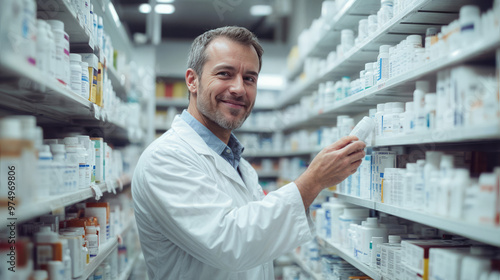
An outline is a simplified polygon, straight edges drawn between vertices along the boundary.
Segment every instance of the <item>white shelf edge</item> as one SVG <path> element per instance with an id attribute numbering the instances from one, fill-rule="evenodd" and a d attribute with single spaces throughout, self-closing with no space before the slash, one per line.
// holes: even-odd
<path id="1" fill-rule="evenodd" d="M 311 154 L 316 153 L 321 150 L 317 149 L 306 149 L 308 150 L 287 151 L 281 151 L 277 152 L 271 151 L 256 151 L 246 150 L 243 154 L 244 158 L 253 157 L 261 157 L 265 158 L 278 157 L 283 157 L 298 156 Z"/>
<path id="2" fill-rule="evenodd" d="M 439 216 L 435 214 L 429 214 L 422 211 L 412 210 L 377 202 L 375 205 L 375 209 L 382 212 L 416 222 L 444 230 L 481 242 L 496 246 L 500 246 L 500 227 L 490 226 L 472 223 L 447 217 Z"/>
<path id="3" fill-rule="evenodd" d="M 364 273 L 375 280 L 381 280 L 382 276 L 377 272 L 368 266 L 360 262 L 353 257 L 345 250 L 341 248 L 336 244 L 333 243 L 328 240 L 326 240 L 321 237 L 317 236 L 318 244 L 319 242 L 320 246 L 325 247 L 332 251 L 339 256 Z"/>
<path id="4" fill-rule="evenodd" d="M 360 198 L 335 192 L 333 192 L 334 196 L 341 199 L 346 202 L 360 206 L 371 209 L 375 209 L 375 202 L 370 200 Z"/>
<path id="5" fill-rule="evenodd" d="M 15 215 L 10 217 L 6 211 L 0 215 L 0 219 L 6 220 L 9 218 L 15 218 L 19 222 L 25 221 L 50 212 L 55 209 L 68 206 L 84 200 L 90 198 L 94 197 L 94 191 L 89 186 L 88 188 L 76 190 L 75 192 L 56 196 L 37 201 L 21 203 L 20 205 L 16 205 Z M 98 186 L 103 193 L 108 191 L 106 183 L 99 183 Z M 131 181 L 129 176 L 124 175 L 118 179 L 128 184 Z M 117 184 L 113 187 L 118 187 Z"/>
<path id="6" fill-rule="evenodd" d="M 280 176 L 280 172 L 276 170 L 268 171 L 266 171 L 256 170 L 257 174 L 260 179 L 260 177 L 267 178 L 274 177 L 278 177 Z"/>
<path id="7" fill-rule="evenodd" d="M 472 223 L 447 217 L 439 216 L 434 214 L 430 214 L 420 211 L 408 209 L 360 198 L 338 193 L 332 193 L 337 197 L 347 202 L 364 207 L 382 212 L 405 219 L 437 228 L 447 231 L 481 242 L 500 247 L 500 227 L 490 226 Z"/>
<path id="8" fill-rule="evenodd" d="M 112 251 L 118 247 L 118 241 L 117 237 L 111 237 L 103 246 L 99 248 L 99 252 L 96 257 L 94 257 L 86 267 L 82 276 L 76 279 L 81 280 L 86 280 L 96 269 L 110 254 Z"/>
<path id="9" fill-rule="evenodd" d="M 311 269 L 300 257 L 297 253 L 293 252 L 289 255 L 291 255 L 293 261 L 304 271 L 314 279 L 317 280 L 322 280 L 324 279 L 320 273 L 317 273 L 311 270 Z"/>
<path id="10" fill-rule="evenodd" d="M 291 71 L 286 73 L 286 78 L 290 80 L 297 76 L 301 74 L 301 70 L 304 65 L 305 59 L 311 56 L 314 51 L 322 41 L 322 39 L 318 39 L 314 44 L 314 46 L 309 49 L 306 54 L 299 58 L 297 62 L 295 67 Z M 339 20 L 348 14 L 354 3 L 361 0 L 349 0 L 345 3 L 332 21 L 328 23 L 330 29 L 326 30 L 319 38 L 324 38 L 327 32 L 335 32 L 331 28 L 338 24 Z"/>
<path id="11" fill-rule="evenodd" d="M 187 107 L 189 103 L 189 100 L 186 98 L 156 98 L 156 106 L 167 107 L 171 106 L 176 107 Z"/>
<path id="12" fill-rule="evenodd" d="M 372 97 L 378 95 L 382 96 L 384 92 L 402 84 L 415 80 L 422 76 L 440 71 L 441 70 L 472 58 L 479 53 L 485 52 L 500 47 L 500 37 L 496 37 L 492 36 L 490 40 L 467 47 L 453 52 L 445 56 L 425 64 L 420 67 L 408 72 L 392 78 L 383 83 L 364 90 L 353 95 L 345 98 L 336 102 L 335 105 L 329 108 L 324 108 L 321 113 L 315 113 L 305 120 L 296 121 L 286 125 L 285 129 L 291 129 L 304 123 L 310 122 L 322 116 L 330 114 L 335 114 L 335 112 L 342 108 L 353 105 L 353 103 L 368 97 Z M 318 82 L 318 78 L 315 82 Z"/>

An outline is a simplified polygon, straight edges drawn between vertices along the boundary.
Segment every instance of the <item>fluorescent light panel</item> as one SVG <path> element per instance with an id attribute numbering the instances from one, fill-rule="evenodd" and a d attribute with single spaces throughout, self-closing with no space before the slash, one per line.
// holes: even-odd
<path id="1" fill-rule="evenodd" d="M 171 14 L 175 12 L 175 8 L 173 5 L 169 4 L 157 4 L 155 7 L 155 12 L 159 14 Z"/>
<path id="2" fill-rule="evenodd" d="M 250 8 L 250 14 L 254 16 L 264 16 L 271 15 L 273 10 L 271 6 L 269 5 L 255 5 Z"/>
<path id="3" fill-rule="evenodd" d="M 156 13 L 161 14 L 171 14 L 175 12 L 175 8 L 173 5 L 169 4 L 157 4 L 154 9 Z M 152 9 L 151 8 L 150 4 L 146 3 L 144 3 L 139 6 L 139 10 L 140 12 L 145 14 L 150 13 Z"/>

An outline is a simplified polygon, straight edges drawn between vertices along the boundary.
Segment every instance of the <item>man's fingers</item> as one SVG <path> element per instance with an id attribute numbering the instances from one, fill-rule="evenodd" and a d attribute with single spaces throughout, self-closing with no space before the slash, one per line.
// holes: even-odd
<path id="1" fill-rule="evenodd" d="M 334 150 L 339 150 L 349 145 L 349 143 L 359 140 L 358 139 L 356 136 L 346 136 L 344 137 L 343 137 L 334 143 L 329 146 Z"/>

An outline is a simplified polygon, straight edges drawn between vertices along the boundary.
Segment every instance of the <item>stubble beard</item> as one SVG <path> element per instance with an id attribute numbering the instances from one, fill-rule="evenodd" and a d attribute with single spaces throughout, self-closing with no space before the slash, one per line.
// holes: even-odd
<path id="1" fill-rule="evenodd" d="M 241 127 L 244 122 L 248 117 L 251 111 L 246 112 L 242 118 L 232 121 L 227 119 L 222 112 L 214 108 L 210 108 L 210 102 L 209 98 L 197 98 L 198 109 L 200 113 L 210 120 L 215 123 L 219 126 L 227 130 L 234 130 Z M 231 108 L 230 107 L 229 111 L 231 115 L 235 117 L 239 115 L 240 110 Z M 200 85 L 198 92 L 198 97 L 204 94 L 202 87 Z"/>

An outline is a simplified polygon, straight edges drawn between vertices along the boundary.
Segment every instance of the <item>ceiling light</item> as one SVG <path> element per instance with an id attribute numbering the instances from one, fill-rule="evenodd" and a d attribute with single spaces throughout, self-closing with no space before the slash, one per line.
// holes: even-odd
<path id="1" fill-rule="evenodd" d="M 158 0 L 155 2 L 164 4 L 167 3 L 172 3 L 176 1 L 174 0 Z"/>
<path id="2" fill-rule="evenodd" d="M 146 3 L 144 3 L 139 6 L 139 11 L 142 13 L 146 14 L 151 12 L 151 8 L 150 4 Z"/>
<path id="3" fill-rule="evenodd" d="M 155 12 L 159 14 L 171 14 L 175 12 L 175 8 L 173 5 L 169 4 L 159 4 L 155 6 Z"/>
<path id="4" fill-rule="evenodd" d="M 250 14 L 254 16 L 266 16 L 272 14 L 273 9 L 272 8 L 270 5 L 255 5 L 250 8 Z"/>
<path id="5" fill-rule="evenodd" d="M 116 25 L 119 26 L 121 25 L 121 23 L 119 19 L 119 17 L 115 9 L 113 4 L 110 2 L 109 1 L 108 7 L 112 16 L 114 20 Z"/>

